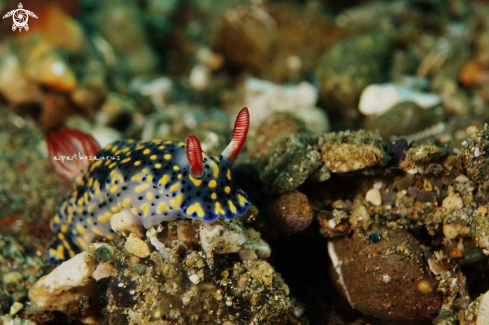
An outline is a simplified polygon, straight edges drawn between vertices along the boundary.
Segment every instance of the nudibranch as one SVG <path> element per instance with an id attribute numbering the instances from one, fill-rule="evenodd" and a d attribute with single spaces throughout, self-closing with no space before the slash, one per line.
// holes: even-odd
<path id="1" fill-rule="evenodd" d="M 250 122 L 248 109 L 244 107 L 239 113 L 235 122 L 232 140 L 219 157 L 206 154 L 202 149 L 199 140 L 191 134 L 185 142 L 157 140 L 142 142 L 131 140 L 118 140 L 95 153 L 96 141 L 80 131 L 64 129 L 59 133 L 53 133 L 48 137 L 48 141 L 52 162 L 57 173 L 64 177 L 70 177 L 76 180 L 75 187 L 66 200 L 61 203 L 50 224 L 52 231 L 57 232 L 57 239 L 48 249 L 49 263 L 58 264 L 80 252 L 97 236 L 112 237 L 113 232 L 109 223 L 112 215 L 127 209 L 147 228 L 180 218 L 198 219 L 204 222 L 212 222 L 221 216 L 231 219 L 246 212 L 250 205 L 246 194 L 235 182 L 232 176 L 231 168 L 246 140 Z M 70 166 L 58 165 L 66 163 L 58 156 L 69 152 L 76 159 L 82 158 L 87 165 L 83 174 L 77 174 L 81 165 L 68 160 Z M 91 160 L 77 154 L 75 150 L 80 150 L 82 154 L 91 153 Z"/>

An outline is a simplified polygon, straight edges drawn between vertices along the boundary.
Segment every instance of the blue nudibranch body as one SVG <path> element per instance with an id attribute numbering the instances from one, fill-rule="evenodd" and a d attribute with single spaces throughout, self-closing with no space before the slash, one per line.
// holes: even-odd
<path id="1" fill-rule="evenodd" d="M 243 108 L 237 118 L 232 141 L 219 157 L 209 155 L 203 152 L 197 139 L 191 135 L 186 143 L 182 142 L 154 140 L 147 142 L 139 142 L 132 140 L 119 140 L 107 146 L 97 153 L 96 157 L 112 157 L 116 159 L 102 160 L 93 160 L 81 178 L 77 177 L 76 186 L 67 199 L 61 203 L 50 225 L 52 230 L 58 232 L 57 239 L 48 250 L 48 258 L 50 262 L 56 264 L 72 257 L 85 248 L 96 236 L 113 237 L 110 222 L 112 215 L 126 209 L 132 213 L 140 222 L 146 228 L 179 218 L 192 218 L 207 222 L 213 221 L 221 216 L 231 219 L 246 212 L 250 205 L 245 192 L 241 190 L 232 178 L 231 167 L 245 141 L 249 125 L 249 114 L 247 109 Z"/>

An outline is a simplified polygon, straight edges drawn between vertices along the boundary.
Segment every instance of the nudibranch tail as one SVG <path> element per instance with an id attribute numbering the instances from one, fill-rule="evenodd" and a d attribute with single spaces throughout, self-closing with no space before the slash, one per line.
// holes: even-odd
<path id="1" fill-rule="evenodd" d="M 242 108 L 237 117 L 235 123 L 231 142 L 222 153 L 222 156 L 227 159 L 233 164 L 238 155 L 246 140 L 249 128 L 250 122 L 250 117 L 248 107 Z"/>
<path id="2" fill-rule="evenodd" d="M 194 135 L 189 135 L 187 142 L 187 146 L 186 150 L 187 156 L 190 166 L 191 175 L 195 178 L 199 178 L 203 176 L 204 170 L 202 151 L 201 145 L 198 139 Z"/>
<path id="3" fill-rule="evenodd" d="M 59 132 L 51 132 L 47 139 L 46 138 L 49 154 L 50 162 L 51 166 L 57 175 L 64 179 L 73 180 L 85 172 L 91 162 L 89 158 L 90 156 L 94 156 L 100 151 L 100 147 L 96 140 L 90 135 L 75 129 L 68 128 L 64 128 Z"/>

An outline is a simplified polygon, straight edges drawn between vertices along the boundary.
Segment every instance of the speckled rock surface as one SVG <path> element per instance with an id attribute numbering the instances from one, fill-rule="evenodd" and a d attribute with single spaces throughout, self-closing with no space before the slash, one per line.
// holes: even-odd
<path id="1" fill-rule="evenodd" d="M 296 190 L 282 194 L 272 201 L 268 211 L 268 216 L 275 225 L 283 232 L 288 234 L 292 234 L 300 232 L 306 229 L 310 225 L 313 220 L 313 214 L 307 196 Z"/>
<path id="2" fill-rule="evenodd" d="M 116 235 L 111 245 L 91 244 L 86 252 L 77 255 L 37 282 L 30 293 L 31 298 L 41 310 L 57 310 L 76 317 L 86 324 L 96 322 L 102 324 L 151 324 L 156 321 L 165 324 L 240 324 L 285 324 L 291 312 L 291 303 L 288 296 L 289 288 L 270 264 L 259 257 L 265 257 L 266 243 L 260 244 L 259 234 L 248 229 L 246 236 L 241 229 L 242 225 L 235 222 L 233 226 L 240 229 L 242 236 L 220 236 L 218 249 L 211 250 L 191 243 L 195 235 L 210 236 L 213 227 L 219 232 L 229 225 L 218 222 L 208 226 L 207 235 L 202 233 L 205 228 L 201 228 L 198 222 L 174 221 L 163 227 L 149 229 L 144 242 L 131 233 L 126 239 L 123 235 Z M 143 254 L 128 247 L 135 237 L 149 249 L 149 255 Z M 253 258 L 250 254 L 231 254 L 241 249 L 248 252 L 256 250 Z M 95 294 L 104 299 L 95 299 Z M 246 255 L 246 259 L 239 258 Z"/>
<path id="3" fill-rule="evenodd" d="M 367 234 L 363 232 L 354 232 L 350 238 L 335 239 L 328 241 L 328 250 L 332 263 L 331 274 L 335 280 L 334 285 L 346 296 L 351 306 L 360 310 L 365 314 L 396 321 L 403 320 L 408 321 L 432 319 L 441 307 L 441 296 L 436 292 L 437 284 L 435 277 L 431 274 L 425 262 L 420 244 L 413 236 L 400 229 L 387 229 L 383 227 L 373 227 L 368 230 L 380 234 L 381 240 L 375 244 L 369 241 Z M 427 289 L 421 289 L 424 284 Z"/>

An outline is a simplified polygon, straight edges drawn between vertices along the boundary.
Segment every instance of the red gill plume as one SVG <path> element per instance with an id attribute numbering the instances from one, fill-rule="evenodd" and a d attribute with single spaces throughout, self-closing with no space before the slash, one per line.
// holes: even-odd
<path id="1" fill-rule="evenodd" d="M 191 170 L 191 175 L 195 178 L 199 178 L 204 174 L 204 169 L 202 151 L 201 145 L 198 139 L 193 135 L 189 135 L 187 140 L 187 144 L 186 151 Z"/>
<path id="2" fill-rule="evenodd" d="M 242 108 L 237 117 L 235 123 L 231 142 L 222 153 L 223 157 L 227 158 L 233 164 L 238 155 L 246 140 L 250 124 L 250 117 L 248 107 Z"/>
<path id="3" fill-rule="evenodd" d="M 100 151 L 100 147 L 96 140 L 90 135 L 75 129 L 69 128 L 64 128 L 59 132 L 51 132 L 47 139 L 46 138 L 49 153 L 48 154 L 51 166 L 57 175 L 64 179 L 73 180 L 78 176 L 84 173 L 92 161 L 89 157 L 94 156 Z"/>

